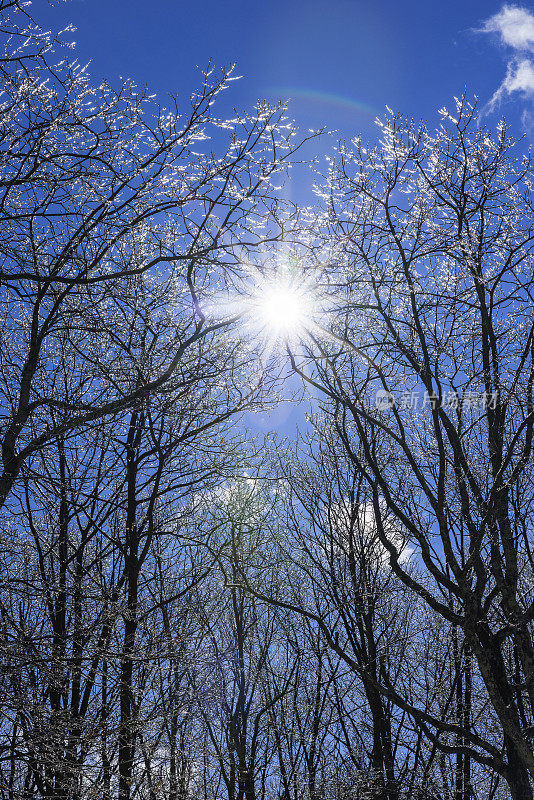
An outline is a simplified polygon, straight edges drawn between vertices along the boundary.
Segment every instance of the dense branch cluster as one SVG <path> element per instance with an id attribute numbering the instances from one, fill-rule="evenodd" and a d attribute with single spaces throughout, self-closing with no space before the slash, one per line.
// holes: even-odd
<path id="1" fill-rule="evenodd" d="M 207 70 L 189 102 L 172 98 L 167 109 L 131 83 L 95 86 L 85 69 L 65 55 L 67 45 L 43 32 L 18 0 L 0 0 L 2 47 L 0 62 L 0 525 L 0 799 L 5 800 L 482 800 L 532 800 L 534 783 L 534 563 L 532 549 L 534 395 L 533 171 L 503 124 L 491 135 L 464 97 L 434 132 L 388 111 L 372 148 L 356 139 L 335 149 L 316 188 L 316 207 L 298 210 L 277 188 L 303 144 L 280 106 L 260 105 L 230 120 L 216 116 L 233 70 Z M 234 299 L 258 276 L 259 283 L 284 258 L 311 293 L 304 331 L 259 353 Z M 261 442 L 246 426 L 251 414 L 279 401 L 288 369 L 311 395 L 309 415 L 291 441 L 268 434 Z"/>

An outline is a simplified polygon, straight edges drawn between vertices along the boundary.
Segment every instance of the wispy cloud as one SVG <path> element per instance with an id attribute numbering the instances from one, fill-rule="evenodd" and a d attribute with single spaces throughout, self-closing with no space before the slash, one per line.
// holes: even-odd
<path id="1" fill-rule="evenodd" d="M 534 51 L 534 15 L 527 9 L 522 7 L 511 5 L 504 5 L 502 9 L 496 14 L 485 21 L 482 31 L 488 33 L 499 33 L 503 44 L 507 45 L 517 50 Z"/>
<path id="2" fill-rule="evenodd" d="M 528 58 L 514 59 L 508 64 L 506 76 L 502 83 L 492 97 L 490 103 L 493 108 L 499 104 L 507 95 L 511 95 L 515 92 L 519 92 L 525 97 L 534 98 L 534 63 Z"/>
<path id="3" fill-rule="evenodd" d="M 500 11 L 486 20 L 478 32 L 498 35 L 500 44 L 510 50 L 510 54 L 504 79 L 489 101 L 488 110 L 493 110 L 507 97 L 517 94 L 530 101 L 534 101 L 534 14 L 526 8 L 519 6 L 505 4 Z"/>

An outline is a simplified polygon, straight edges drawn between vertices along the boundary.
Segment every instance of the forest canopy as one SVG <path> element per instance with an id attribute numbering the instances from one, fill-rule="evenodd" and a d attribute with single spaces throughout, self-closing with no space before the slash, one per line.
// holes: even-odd
<path id="1" fill-rule="evenodd" d="M 20 0 L 0 0 L 2 49 L 0 60 L 0 522 L 0 799 L 19 800 L 525 800 L 534 799 L 534 559 L 532 550 L 534 394 L 533 167 L 531 157 L 503 120 L 491 130 L 467 93 L 453 101 L 436 128 L 388 110 L 379 118 L 377 141 L 338 141 L 320 131 L 299 132 L 283 101 L 225 115 L 221 97 L 236 77 L 232 69 L 206 68 L 192 96 L 158 99 L 131 81 L 95 83 L 62 40 L 45 32 Z M 259 434 L 252 417 L 291 401 L 305 409 L 294 435 Z M 283 189 L 295 167 L 308 170 L 314 203 L 299 204 Z M 308 156 L 318 142 L 329 151 L 325 160 Z"/>

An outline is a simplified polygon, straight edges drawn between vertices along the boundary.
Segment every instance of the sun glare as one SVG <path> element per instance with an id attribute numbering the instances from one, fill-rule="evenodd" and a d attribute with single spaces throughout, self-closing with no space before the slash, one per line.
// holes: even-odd
<path id="1" fill-rule="evenodd" d="M 290 267 L 281 267 L 260 277 L 254 276 L 249 295 L 243 305 L 245 311 L 244 322 L 252 341 L 259 342 L 264 354 L 270 356 L 282 345 L 284 351 L 286 345 L 296 347 L 305 340 L 316 327 L 319 310 L 316 277 Z"/>
<path id="2" fill-rule="evenodd" d="M 266 270 L 261 275 L 258 269 L 251 269 L 238 292 L 232 293 L 225 298 L 214 298 L 211 308 L 211 313 L 221 316 L 232 315 L 238 320 L 240 328 L 253 347 L 258 349 L 264 359 L 284 353 L 288 344 L 293 349 L 306 341 L 310 334 L 317 329 L 321 310 L 324 304 L 319 298 L 317 276 L 316 272 L 299 270 L 290 264 L 285 264 Z"/>
<path id="3" fill-rule="evenodd" d="M 271 286 L 261 287 L 257 299 L 257 304 L 260 325 L 272 334 L 283 337 L 296 336 L 305 325 L 306 319 L 306 298 L 297 288 L 287 283 L 282 282 Z"/>

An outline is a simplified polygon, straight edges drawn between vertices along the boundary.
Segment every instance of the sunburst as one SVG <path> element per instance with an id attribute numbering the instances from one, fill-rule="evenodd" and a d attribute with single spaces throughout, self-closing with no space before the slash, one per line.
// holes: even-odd
<path id="1" fill-rule="evenodd" d="M 212 315 L 218 317 L 232 316 L 238 320 L 238 328 L 253 347 L 259 350 L 264 358 L 269 358 L 277 353 L 284 354 L 288 346 L 294 348 L 307 339 L 316 327 L 321 313 L 321 306 L 316 275 L 311 270 L 306 272 L 290 264 L 279 264 L 272 268 L 248 272 L 243 282 L 228 295 L 215 297 L 210 304 Z"/>
<path id="2" fill-rule="evenodd" d="M 310 287 L 299 275 L 282 274 L 262 277 L 252 290 L 249 300 L 245 302 L 248 320 L 247 325 L 253 329 L 257 329 L 258 334 L 268 340 L 275 340 L 293 343 L 304 336 L 313 324 L 316 303 Z"/>

